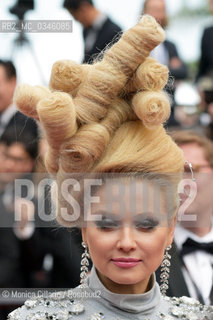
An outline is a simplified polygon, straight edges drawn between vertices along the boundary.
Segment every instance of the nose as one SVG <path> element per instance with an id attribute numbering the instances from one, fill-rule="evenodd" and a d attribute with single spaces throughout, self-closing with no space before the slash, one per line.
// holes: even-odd
<path id="1" fill-rule="evenodd" d="M 128 252 L 132 250 L 136 249 L 136 245 L 134 231 L 132 227 L 130 226 L 125 226 L 120 229 L 119 238 L 118 242 L 117 243 L 117 248 L 120 250 L 124 250 L 122 251 Z"/>

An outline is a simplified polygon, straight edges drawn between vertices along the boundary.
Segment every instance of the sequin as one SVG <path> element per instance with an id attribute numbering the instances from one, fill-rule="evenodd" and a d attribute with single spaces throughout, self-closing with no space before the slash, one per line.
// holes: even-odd
<path id="1" fill-rule="evenodd" d="M 200 302 L 197 300 L 193 298 L 189 298 L 189 297 L 184 296 L 180 298 L 179 299 L 180 302 L 185 304 L 188 305 L 196 305 L 196 306 L 200 305 Z"/>
<path id="2" fill-rule="evenodd" d="M 8 319 L 15 320 L 71 320 L 78 319 L 78 315 L 82 314 L 85 310 L 82 300 L 76 301 L 70 298 L 69 291 L 65 292 L 59 292 L 47 298 L 40 298 L 36 300 L 27 300 L 22 307 L 14 311 L 9 315 Z M 176 298 L 162 297 L 166 306 L 165 312 L 161 312 L 153 319 L 166 320 L 173 320 L 177 319 L 186 320 L 213 320 L 210 316 L 213 310 L 213 306 L 204 306 L 194 299 L 186 297 Z M 103 312 L 103 310 L 99 310 L 89 316 L 85 314 L 85 318 L 83 315 L 83 319 L 92 320 L 108 320 L 108 317 Z M 120 320 L 121 318 L 117 317 L 115 312 L 114 318 L 109 319 Z M 146 318 L 146 320 L 152 320 L 154 315 L 150 315 L 150 318 Z M 143 314 L 141 319 L 144 319 Z"/>
<path id="3" fill-rule="evenodd" d="M 104 314 L 100 312 L 101 313 L 96 313 L 90 317 L 90 320 L 100 320 L 105 319 Z"/>
<path id="4" fill-rule="evenodd" d="M 167 320 L 174 320 L 174 317 L 173 317 L 169 315 L 167 315 L 161 314 L 160 317 L 160 319 Z"/>
<path id="5" fill-rule="evenodd" d="M 84 308 L 83 304 L 79 303 L 74 304 L 74 303 L 70 306 L 70 310 L 73 314 L 77 314 L 76 315 L 81 313 L 84 312 L 85 308 Z"/>
<path id="6" fill-rule="evenodd" d="M 189 320 L 199 320 L 199 318 L 195 313 L 189 312 L 186 319 Z"/>
<path id="7" fill-rule="evenodd" d="M 37 304 L 37 300 L 29 300 L 25 301 L 24 305 L 28 308 L 32 308 L 36 306 Z"/>
<path id="8" fill-rule="evenodd" d="M 170 308 L 169 312 L 176 317 L 179 318 L 182 316 L 183 316 L 183 312 L 182 309 L 181 309 L 178 307 L 172 307 L 174 308 Z"/>

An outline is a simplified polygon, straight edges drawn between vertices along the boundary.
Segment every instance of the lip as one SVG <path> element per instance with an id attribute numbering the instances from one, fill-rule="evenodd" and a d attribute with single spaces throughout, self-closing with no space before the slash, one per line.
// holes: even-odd
<path id="1" fill-rule="evenodd" d="M 111 259 L 112 262 L 117 266 L 121 268 L 131 268 L 136 266 L 141 263 L 141 260 L 140 259 L 132 258 L 126 258 L 120 257 L 122 258 Z"/>
<path id="2" fill-rule="evenodd" d="M 142 261 L 140 259 L 128 257 L 120 257 L 118 258 L 112 259 L 112 261 L 129 262 L 137 262 Z"/>

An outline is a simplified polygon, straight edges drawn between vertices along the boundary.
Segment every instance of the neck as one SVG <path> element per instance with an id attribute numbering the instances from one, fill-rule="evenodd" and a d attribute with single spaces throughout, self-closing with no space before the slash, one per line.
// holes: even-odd
<path id="1" fill-rule="evenodd" d="M 152 288 L 153 284 L 153 276 L 152 276 L 148 279 L 147 279 L 142 282 L 134 284 L 130 284 L 130 285 L 116 283 L 99 273 L 97 269 L 97 274 L 100 280 L 107 289 L 112 292 L 118 294 L 142 294 L 148 291 Z"/>

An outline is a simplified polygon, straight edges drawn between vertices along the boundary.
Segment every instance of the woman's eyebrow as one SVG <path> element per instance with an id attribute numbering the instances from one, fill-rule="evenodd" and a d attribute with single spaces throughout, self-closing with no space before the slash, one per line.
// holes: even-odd
<path id="1" fill-rule="evenodd" d="M 109 211 L 102 210 L 98 210 L 92 213 L 95 215 L 101 215 L 102 217 L 114 220 L 120 220 L 122 216 L 123 215 L 111 213 L 107 212 Z"/>
<path id="2" fill-rule="evenodd" d="M 142 222 L 146 220 L 148 220 L 152 221 L 157 224 L 161 224 L 165 223 L 167 225 L 169 218 L 168 214 L 162 214 L 150 212 L 146 212 L 146 213 L 139 214 L 135 214 L 132 218 L 132 219 L 134 223 L 138 223 Z"/>
<path id="3" fill-rule="evenodd" d="M 152 212 L 143 212 L 145 213 L 141 213 L 135 214 L 132 216 L 134 221 L 142 221 L 146 219 L 151 219 L 156 220 L 158 219 L 157 215 Z"/>

